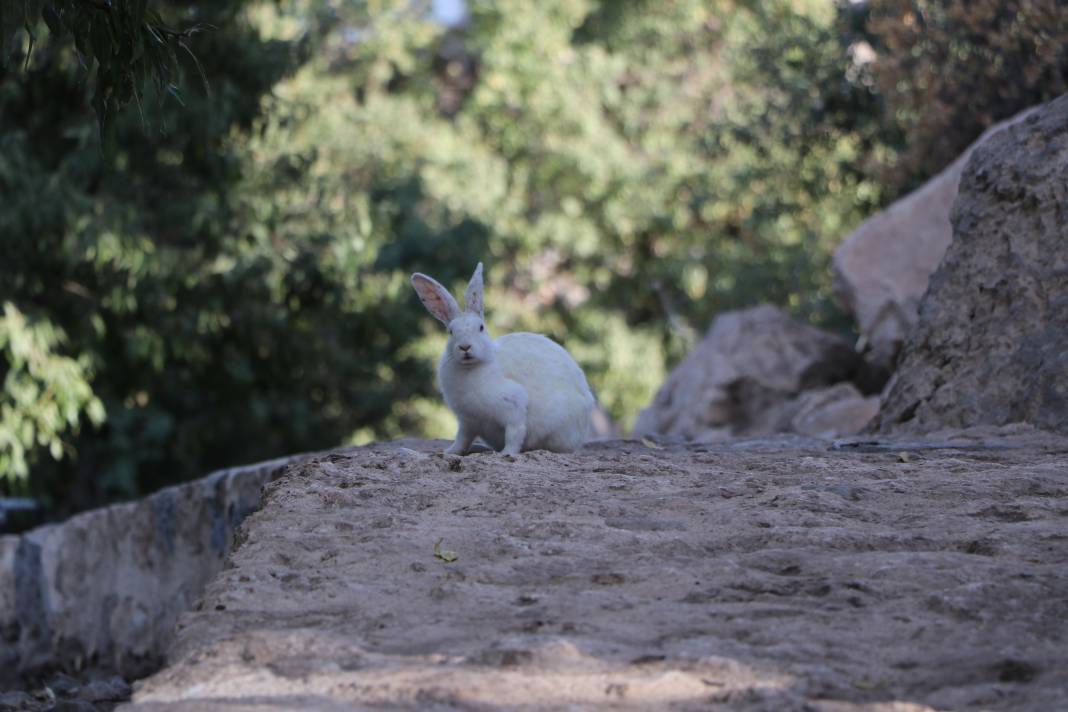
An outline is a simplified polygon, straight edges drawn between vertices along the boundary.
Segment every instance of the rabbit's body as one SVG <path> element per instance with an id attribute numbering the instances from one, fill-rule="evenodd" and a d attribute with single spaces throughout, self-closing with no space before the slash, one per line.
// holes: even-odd
<path id="1" fill-rule="evenodd" d="M 495 450 L 506 448 L 506 426 L 514 411 L 525 403 L 525 429 L 521 450 L 542 449 L 567 453 L 581 447 L 587 436 L 594 400 L 581 368 L 564 348 L 540 334 L 518 332 L 501 336 L 493 342 L 496 357 L 493 362 L 480 364 L 473 367 L 457 365 L 445 354 L 439 367 L 439 380 L 447 404 L 460 421 Z"/>
<path id="2" fill-rule="evenodd" d="M 495 340 L 490 338 L 483 320 L 482 267 L 480 263 L 466 291 L 466 311 L 461 311 L 456 301 L 443 286 L 425 275 L 413 274 L 412 283 L 427 309 L 448 327 L 449 340 L 439 365 L 439 381 L 446 402 L 460 422 L 456 440 L 445 452 L 465 455 L 477 437 L 496 449 L 513 455 L 521 450 L 540 449 L 567 452 L 581 447 L 587 436 L 594 404 L 594 399 L 581 369 L 564 348 L 544 336 L 531 333 L 512 333 Z"/>
<path id="3" fill-rule="evenodd" d="M 544 449 L 559 452 L 568 452 L 580 448 L 587 438 L 595 401 L 582 369 L 562 346 L 542 335 L 526 332 L 516 332 L 497 338 L 498 356 L 504 376 L 519 383 L 526 390 L 529 400 L 524 449 Z"/>

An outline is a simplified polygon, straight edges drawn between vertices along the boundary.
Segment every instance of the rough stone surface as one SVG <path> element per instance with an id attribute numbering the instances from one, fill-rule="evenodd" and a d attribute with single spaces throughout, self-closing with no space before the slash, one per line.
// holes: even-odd
<path id="1" fill-rule="evenodd" d="M 844 304 L 853 312 L 862 335 L 870 349 L 867 356 L 871 362 L 888 374 L 892 370 L 901 346 L 917 320 L 917 307 L 928 285 L 929 278 L 941 261 L 952 239 L 950 211 L 957 194 L 961 174 L 973 151 L 1003 129 L 1022 120 L 1031 109 L 990 128 L 949 166 L 922 186 L 865 221 L 840 244 L 833 258 L 837 293 Z"/>
<path id="2" fill-rule="evenodd" d="M 297 466 L 266 488 L 263 509 L 249 517 L 238 533 L 239 544 L 194 611 L 182 617 L 167 668 L 137 685 L 127 712 L 192 710 L 493 709 L 708 709 L 797 711 L 1068 710 L 1068 470 L 1068 440 L 1022 428 L 940 434 L 938 440 L 826 442 L 792 436 L 725 444 L 649 447 L 635 441 L 595 444 L 576 454 L 441 456 L 445 441 L 332 454 Z"/>
<path id="3" fill-rule="evenodd" d="M 1068 99 L 1068 95 L 1034 111 L 1023 121 L 995 135 L 976 150 L 965 170 L 953 215 L 954 239 L 920 306 L 920 320 L 903 353 L 901 365 L 889 384 L 876 426 L 882 430 L 901 428 L 916 430 L 1025 421 L 1045 429 L 1068 433 Z"/>
<path id="4" fill-rule="evenodd" d="M 293 458 L 283 459 L 221 471 L 197 481 L 165 489 L 140 501 L 85 512 L 62 523 L 40 527 L 24 534 L 0 536 L 0 686 L 15 684 L 17 679 L 44 669 L 103 669 L 136 676 L 157 668 L 178 614 L 187 609 L 223 564 L 238 524 L 259 505 L 261 486 L 280 474 Z"/>
<path id="5" fill-rule="evenodd" d="M 685 361 L 673 370 L 650 406 L 640 413 L 635 428 L 635 436 L 658 435 L 697 441 L 716 441 L 738 436 L 748 437 L 775 433 L 788 428 L 794 410 L 793 399 L 805 390 L 824 387 L 854 377 L 863 363 L 846 340 L 794 320 L 773 306 L 761 307 L 726 313 L 717 318 L 707 334 Z"/>

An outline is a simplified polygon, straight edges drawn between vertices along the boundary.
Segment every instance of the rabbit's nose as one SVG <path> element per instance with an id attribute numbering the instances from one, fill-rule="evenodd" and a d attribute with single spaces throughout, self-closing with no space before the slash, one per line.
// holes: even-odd
<path id="1" fill-rule="evenodd" d="M 462 344 L 457 347 L 462 351 L 466 353 L 467 352 L 471 349 L 471 345 L 469 344 Z"/>

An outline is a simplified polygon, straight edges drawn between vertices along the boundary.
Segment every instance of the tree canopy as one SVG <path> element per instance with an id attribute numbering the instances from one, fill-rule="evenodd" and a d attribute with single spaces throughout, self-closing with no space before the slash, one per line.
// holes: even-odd
<path id="1" fill-rule="evenodd" d="M 143 105 L 151 94 L 161 98 L 168 95 L 178 98 L 182 71 L 178 57 L 182 55 L 194 64 L 206 86 L 207 81 L 189 44 L 192 37 L 209 26 L 195 23 L 179 30 L 168 24 L 156 9 L 149 6 L 148 0 L 24 0 L 0 4 L 0 67 L 7 68 L 13 63 L 28 65 L 39 40 L 41 25 L 47 27 L 49 42 L 68 40 L 73 45 L 75 55 L 86 74 L 92 73 L 95 88 L 91 101 L 103 136 L 109 137 L 116 113 L 128 103 L 135 102 L 143 114 Z"/>

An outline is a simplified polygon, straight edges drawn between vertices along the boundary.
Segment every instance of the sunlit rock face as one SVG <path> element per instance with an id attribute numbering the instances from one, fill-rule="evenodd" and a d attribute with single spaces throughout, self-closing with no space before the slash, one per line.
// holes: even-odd
<path id="1" fill-rule="evenodd" d="M 1025 422 L 1050 430 L 1068 432 L 1068 135 L 1068 99 L 1068 95 L 1040 108 L 978 146 L 965 166 L 952 216 L 953 239 L 919 307 L 919 323 L 909 337 L 897 371 L 890 382 L 877 423 L 882 430 L 904 428 L 920 432 L 942 427 Z"/>
<path id="2" fill-rule="evenodd" d="M 1032 108 L 989 129 L 954 162 L 922 186 L 862 223 L 857 229 L 845 238 L 834 254 L 835 288 L 840 300 L 853 313 L 864 341 L 866 357 L 873 365 L 888 374 L 893 368 L 903 343 L 916 322 L 918 305 L 927 288 L 930 277 L 941 261 L 952 239 L 950 212 L 958 191 L 961 174 L 973 151 L 999 132 L 1023 120 Z"/>
<path id="3" fill-rule="evenodd" d="M 808 422 L 825 424 L 820 433 L 802 429 L 803 434 L 845 435 L 857 432 L 867 423 L 856 415 L 866 407 L 860 405 L 847 414 L 844 409 L 818 417 L 811 411 L 844 398 L 865 400 L 861 392 L 839 390 L 817 402 L 803 394 L 861 377 L 865 364 L 846 340 L 792 319 L 776 307 L 762 306 L 720 315 L 697 347 L 669 376 L 652 403 L 638 417 L 634 433 L 639 436 L 658 436 L 705 442 L 783 432 L 798 432 L 795 418 L 804 407 L 811 417 Z"/>

